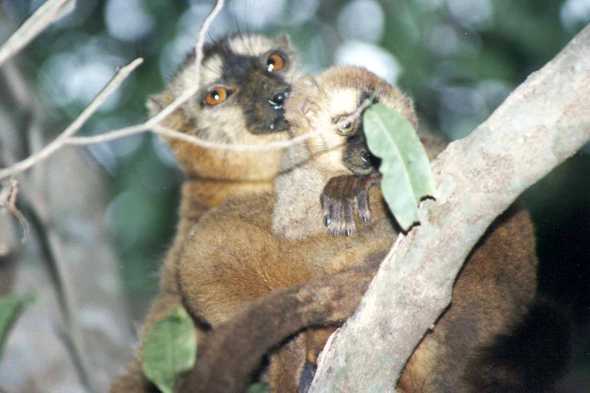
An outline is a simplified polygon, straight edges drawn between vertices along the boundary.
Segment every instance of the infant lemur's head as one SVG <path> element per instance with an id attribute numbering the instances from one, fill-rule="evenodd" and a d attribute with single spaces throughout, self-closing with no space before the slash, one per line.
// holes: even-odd
<path id="1" fill-rule="evenodd" d="M 315 78 L 309 77 L 302 78 L 294 85 L 293 94 L 287 103 L 285 116 L 291 124 L 290 134 L 294 137 L 312 131 L 317 133 L 306 141 L 307 147 L 319 165 L 323 166 L 332 173 L 341 173 L 368 174 L 376 170 L 378 161 L 370 153 L 367 147 L 361 116 L 371 103 L 379 102 L 398 111 L 416 128 L 417 122 L 412 101 L 384 80 L 365 69 L 357 67 L 335 67 L 325 71 Z"/>

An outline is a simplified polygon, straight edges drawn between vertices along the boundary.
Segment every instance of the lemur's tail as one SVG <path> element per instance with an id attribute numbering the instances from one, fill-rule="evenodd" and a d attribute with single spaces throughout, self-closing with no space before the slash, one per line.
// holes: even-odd
<path id="1" fill-rule="evenodd" d="M 566 372 L 572 356 L 573 325 L 570 319 L 569 313 L 565 307 L 547 299 L 538 298 L 523 321 L 513 329 L 510 334 L 497 336 L 493 344 L 483 350 L 467 372 L 467 376 L 474 388 L 473 392 L 484 393 L 500 392 L 507 393 L 540 393 L 549 391 Z"/>

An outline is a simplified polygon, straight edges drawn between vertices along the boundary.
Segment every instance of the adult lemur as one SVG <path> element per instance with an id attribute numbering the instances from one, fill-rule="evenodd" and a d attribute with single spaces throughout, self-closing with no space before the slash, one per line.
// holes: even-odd
<path id="1" fill-rule="evenodd" d="M 331 191 L 340 184 L 371 184 L 358 178 L 347 179 L 353 166 L 366 170 L 366 152 L 348 158 L 342 153 L 325 153 L 343 146 L 361 146 L 357 139 L 363 132 L 346 135 L 347 124 L 341 124 L 339 140 L 332 134 L 320 133 L 309 141 L 304 149 L 294 148 L 282 166 L 285 171 L 284 186 L 300 185 L 290 190 L 280 185 L 276 196 L 265 190 L 255 195 L 249 191 L 234 197 L 204 217 L 198 225 L 186 230 L 180 246 L 175 245 L 169 255 L 159 299 L 148 320 L 148 325 L 180 301 L 197 317 L 203 317 L 215 327 L 235 313 L 239 308 L 277 289 L 286 288 L 334 272 L 350 272 L 350 289 L 362 293 L 366 280 L 387 250 L 396 234 L 377 189 L 372 189 L 372 222 L 364 226 L 357 236 L 345 238 L 329 238 L 321 226 L 318 196 L 326 186 L 327 200 L 333 196 Z M 523 314 L 534 293 L 534 238 L 526 213 L 514 207 L 490 231 L 474 251 L 456 286 L 453 306 L 443 317 L 434 333 L 427 337 L 412 358 L 399 385 L 406 391 L 469 391 L 462 374 L 469 354 L 491 340 L 494 333 L 502 333 Z M 373 91 L 380 89 L 379 100 L 394 107 L 415 122 L 410 101 L 378 78 L 357 69 L 332 70 L 319 78 L 321 88 L 316 89 L 317 99 L 308 100 L 317 106 L 308 115 L 299 132 L 312 129 L 313 120 L 331 130 L 345 116 L 356 109 Z M 310 335 L 297 337 L 271 357 L 269 377 L 275 384 L 274 391 L 297 391 L 303 362 L 323 343 Z M 145 391 L 145 381 L 133 377 L 121 380 L 113 391 Z M 193 157 L 182 148 L 174 150 L 187 174 L 191 175 Z M 216 102 L 225 99 L 230 88 L 203 96 Z M 182 117 L 168 125 L 182 128 L 186 125 Z M 189 377 L 183 388 L 190 392 L 192 381 Z M 183 211 L 191 211 L 190 204 L 183 203 Z M 331 222 L 339 222 L 337 215 L 330 214 Z M 328 181 L 339 175 L 340 179 L 336 184 Z M 355 190 L 344 185 L 341 190 Z M 307 103 L 296 110 L 307 109 Z M 306 202 L 295 206 L 290 202 Z M 167 103 L 166 94 L 160 102 Z M 290 304 L 284 304 L 286 313 Z"/>
<path id="2" fill-rule="evenodd" d="M 162 124 L 179 131 L 211 141 L 230 144 L 260 144 L 287 139 L 287 124 L 284 118 L 284 103 L 289 93 L 291 85 L 300 75 L 298 59 L 286 35 L 274 39 L 258 35 L 236 34 L 204 47 L 203 63 L 200 69 L 200 89 L 197 95 L 164 120 Z M 208 210 L 221 204 L 231 196 L 255 194 L 272 190 L 274 177 L 278 174 L 282 151 L 272 150 L 261 152 L 244 151 L 238 152 L 212 150 L 174 139 L 168 141 L 185 174 L 177 234 L 163 266 L 160 291 L 146 319 L 141 338 L 153 323 L 168 313 L 183 300 L 178 290 L 176 266 L 178 256 L 191 229 Z M 192 52 L 171 80 L 163 93 L 150 97 L 147 104 L 152 117 L 195 84 L 197 69 Z M 140 364 L 136 361 L 129 369 L 112 387 L 113 392 L 146 391 L 154 387 L 142 375 Z"/>
<path id="3" fill-rule="evenodd" d="M 267 193 L 232 199 L 203 217 L 179 259 L 179 280 L 182 296 L 188 309 L 206 318 L 215 327 L 226 326 L 233 315 L 242 315 L 240 309 L 277 290 L 288 288 L 315 278 L 347 273 L 351 292 L 362 292 L 366 278 L 380 261 L 395 237 L 396 232 L 378 189 L 371 189 L 372 221 L 364 225 L 354 237 L 329 238 L 318 217 L 322 215 L 317 196 L 333 186 L 331 179 L 336 178 L 341 183 L 371 184 L 352 174 L 368 176 L 370 172 L 361 124 L 358 117 L 350 117 L 376 90 L 378 101 L 397 110 L 415 123 L 411 102 L 398 91 L 367 71 L 356 68 L 335 68 L 317 77 L 317 85 L 306 83 L 299 97 L 294 96 L 287 113 L 293 136 L 312 131 L 316 132 L 304 146 L 294 146 L 284 158 L 281 173 L 276 181 L 275 194 Z M 404 392 L 530 391 L 530 386 L 540 391 L 550 384 L 554 375 L 536 376 L 549 378 L 533 385 L 527 385 L 528 369 L 523 372 L 517 358 L 512 369 L 493 349 L 510 348 L 505 338 L 498 347 L 497 336 L 509 334 L 523 319 L 533 301 L 536 288 L 536 260 L 533 228 L 526 212 L 516 204 L 498 218 L 473 250 L 454 287 L 452 305 L 416 349 L 400 378 L 398 389 Z M 324 342 L 312 330 L 295 337 L 270 357 L 269 378 L 276 392 L 298 391 L 303 366 Z M 289 309 L 297 304 L 304 309 L 314 309 L 313 299 L 305 302 L 298 298 L 291 302 L 274 304 L 272 315 L 283 312 L 289 322 L 291 313 L 300 314 L 302 308 Z M 188 392 L 204 381 L 190 373 L 182 387 Z M 325 326 L 320 321 L 302 323 L 298 318 L 291 327 L 291 334 L 308 325 Z M 324 290 L 321 301 L 328 297 L 337 305 L 341 292 Z M 268 330 L 286 329 L 282 321 L 268 320 Z M 264 331 L 252 331 L 252 339 L 265 340 Z M 222 384 L 208 386 L 209 391 L 224 391 Z"/>

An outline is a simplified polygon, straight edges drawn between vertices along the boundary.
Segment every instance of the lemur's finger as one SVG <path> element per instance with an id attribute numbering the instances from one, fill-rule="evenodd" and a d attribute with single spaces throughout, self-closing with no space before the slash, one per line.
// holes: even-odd
<path id="1" fill-rule="evenodd" d="M 345 198 L 342 205 L 343 219 L 343 235 L 350 236 L 356 233 L 356 226 L 354 214 L 355 211 L 354 200 L 353 198 Z"/>
<path id="2" fill-rule="evenodd" d="M 322 214 L 324 226 L 328 227 L 331 221 L 330 210 L 330 197 L 324 193 L 322 193 L 320 197 L 322 212 Z"/>

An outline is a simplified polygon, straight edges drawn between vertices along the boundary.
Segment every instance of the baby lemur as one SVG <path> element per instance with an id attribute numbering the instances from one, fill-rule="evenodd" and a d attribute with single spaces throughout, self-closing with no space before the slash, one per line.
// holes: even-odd
<path id="1" fill-rule="evenodd" d="M 329 237 L 318 218 L 323 213 L 317 199 L 334 177 L 345 180 L 352 175 L 357 184 L 371 184 L 360 180 L 358 176 L 367 176 L 367 151 L 359 150 L 359 138 L 364 138 L 360 121 L 351 117 L 368 97 L 378 90 L 377 101 L 394 108 L 416 124 L 411 102 L 396 89 L 367 71 L 356 68 L 333 68 L 317 77 L 317 84 L 306 82 L 299 93 L 288 104 L 287 117 L 292 125 L 290 132 L 293 137 L 311 131 L 317 132 L 304 144 L 294 146 L 284 158 L 274 192 L 231 199 L 202 218 L 179 258 L 178 279 L 184 303 L 190 311 L 204 317 L 215 327 L 227 321 L 243 307 L 272 292 L 337 272 L 359 272 L 350 279 L 351 288 L 374 270 L 397 235 L 378 188 L 371 188 L 371 221 L 350 237 Z M 494 357 L 480 355 L 492 343 L 497 335 L 507 334 L 522 320 L 533 301 L 536 288 L 536 259 L 533 227 L 525 210 L 517 203 L 498 218 L 474 248 L 455 284 L 452 305 L 439 320 L 433 331 L 427 334 L 410 359 L 399 381 L 398 390 L 405 392 L 471 392 L 480 389 L 479 381 L 466 374 L 477 361 L 483 371 L 493 366 Z M 299 334 L 271 356 L 269 378 L 274 384 L 273 390 L 280 392 L 298 391 L 304 363 L 324 342 Z M 505 386 L 523 386 L 518 374 L 511 374 L 511 370 L 500 370 L 504 373 L 484 381 L 483 391 L 494 391 Z M 284 313 L 292 312 L 286 303 Z M 293 332 L 304 326 L 293 326 Z"/>
<path id="2" fill-rule="evenodd" d="M 300 75 L 298 60 L 287 36 L 281 36 L 275 39 L 263 36 L 238 33 L 204 47 L 204 57 L 200 71 L 200 90 L 193 98 L 164 120 L 162 124 L 170 128 L 211 141 L 230 144 L 260 144 L 287 139 L 287 124 L 284 118 L 284 104 L 292 84 Z M 175 306 L 183 302 L 177 287 L 176 261 L 191 228 L 210 209 L 221 204 L 230 196 L 254 194 L 272 190 L 274 177 L 278 174 L 282 151 L 272 150 L 261 152 L 244 151 L 240 152 L 210 150 L 176 139 L 167 139 L 186 177 L 183 184 L 179 223 L 174 242 L 167 255 L 162 271 L 161 288 L 148 316 L 142 334 L 142 338 L 153 322 L 168 314 Z M 197 75 L 194 52 L 190 54 L 170 81 L 165 91 L 149 98 L 148 103 L 151 118 L 194 85 Z M 138 361 L 117 382 L 112 388 L 113 392 L 146 391 L 151 385 L 143 376 Z"/>

